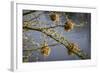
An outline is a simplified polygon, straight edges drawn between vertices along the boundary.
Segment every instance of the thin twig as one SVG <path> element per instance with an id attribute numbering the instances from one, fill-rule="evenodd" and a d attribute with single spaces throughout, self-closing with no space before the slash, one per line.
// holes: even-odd
<path id="1" fill-rule="evenodd" d="M 37 11 L 32 11 L 34 10 L 30 11 L 25 13 L 23 13 L 23 16 L 30 14 L 34 12 L 35 12 Z"/>
<path id="2" fill-rule="evenodd" d="M 59 27 L 64 27 L 64 25 L 58 25 L 54 26 L 46 27 L 46 29 L 54 28 Z M 44 27 L 44 29 L 45 29 L 45 28 Z"/>
<path id="3" fill-rule="evenodd" d="M 33 18 L 31 18 L 31 19 L 27 21 L 22 21 L 25 22 L 30 22 L 35 19 L 36 19 L 42 14 L 44 13 L 41 13 L 39 14 Z"/>

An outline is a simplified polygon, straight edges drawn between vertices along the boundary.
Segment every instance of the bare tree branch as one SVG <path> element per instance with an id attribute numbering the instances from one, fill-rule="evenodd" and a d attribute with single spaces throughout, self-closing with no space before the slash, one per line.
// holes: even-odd
<path id="1" fill-rule="evenodd" d="M 87 59 L 89 57 L 83 52 L 76 49 L 81 49 L 78 47 L 72 47 L 74 48 L 68 46 L 72 46 L 72 44 L 62 36 L 54 31 L 55 30 L 48 29 L 44 28 L 46 29 L 42 28 L 38 28 L 34 27 L 36 28 L 32 27 L 23 27 L 23 29 L 33 30 L 41 32 L 53 39 L 66 47 L 66 49 L 70 51 L 75 54 L 82 59 Z M 74 44 L 74 46 L 75 46 L 75 45 Z"/>

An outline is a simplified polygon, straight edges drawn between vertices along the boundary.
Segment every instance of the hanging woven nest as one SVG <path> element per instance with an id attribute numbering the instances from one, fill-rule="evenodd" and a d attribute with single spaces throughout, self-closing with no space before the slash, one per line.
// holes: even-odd
<path id="1" fill-rule="evenodd" d="M 65 22 L 64 28 L 67 32 L 71 31 L 74 27 L 75 23 L 71 20 L 67 20 L 69 21 Z"/>
<path id="2" fill-rule="evenodd" d="M 50 52 L 51 52 L 51 48 L 49 47 L 47 47 L 49 46 L 45 43 L 43 47 L 41 49 L 41 54 L 46 57 L 49 56 Z"/>
<path id="3" fill-rule="evenodd" d="M 57 13 L 52 13 L 50 16 L 50 18 L 51 20 L 56 22 L 59 21 L 59 14 Z"/>

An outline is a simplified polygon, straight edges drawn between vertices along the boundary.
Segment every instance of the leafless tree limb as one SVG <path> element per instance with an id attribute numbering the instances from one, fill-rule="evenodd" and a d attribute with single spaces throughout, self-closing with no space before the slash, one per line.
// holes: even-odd
<path id="1" fill-rule="evenodd" d="M 66 49 L 70 50 L 72 52 L 82 59 L 87 59 L 89 57 L 85 54 L 83 54 L 85 53 L 76 49 L 81 49 L 77 47 L 75 47 L 71 48 L 73 47 L 68 47 L 73 45 L 67 40 L 63 37 L 61 36 L 53 30 L 46 29 L 40 28 L 38 28 L 34 27 L 36 28 L 31 27 L 33 28 L 29 27 L 23 27 L 23 29 L 33 30 L 41 32 L 53 39 L 66 47 Z M 75 45 L 74 44 L 74 46 L 75 46 Z"/>

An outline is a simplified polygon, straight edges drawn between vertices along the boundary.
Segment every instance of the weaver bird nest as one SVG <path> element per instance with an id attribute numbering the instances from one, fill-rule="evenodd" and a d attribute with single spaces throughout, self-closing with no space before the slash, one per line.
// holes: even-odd
<path id="1" fill-rule="evenodd" d="M 53 13 L 50 15 L 50 19 L 55 22 L 58 22 L 60 17 L 59 18 L 59 14 L 57 13 Z"/>
<path id="2" fill-rule="evenodd" d="M 72 30 L 73 29 L 75 24 L 72 20 L 67 20 L 69 21 L 65 22 L 64 28 L 67 32 Z"/>
<path id="3" fill-rule="evenodd" d="M 49 45 L 45 43 L 43 47 L 41 49 L 41 54 L 46 57 L 49 56 L 50 52 L 51 52 L 51 48 L 47 46 Z"/>

